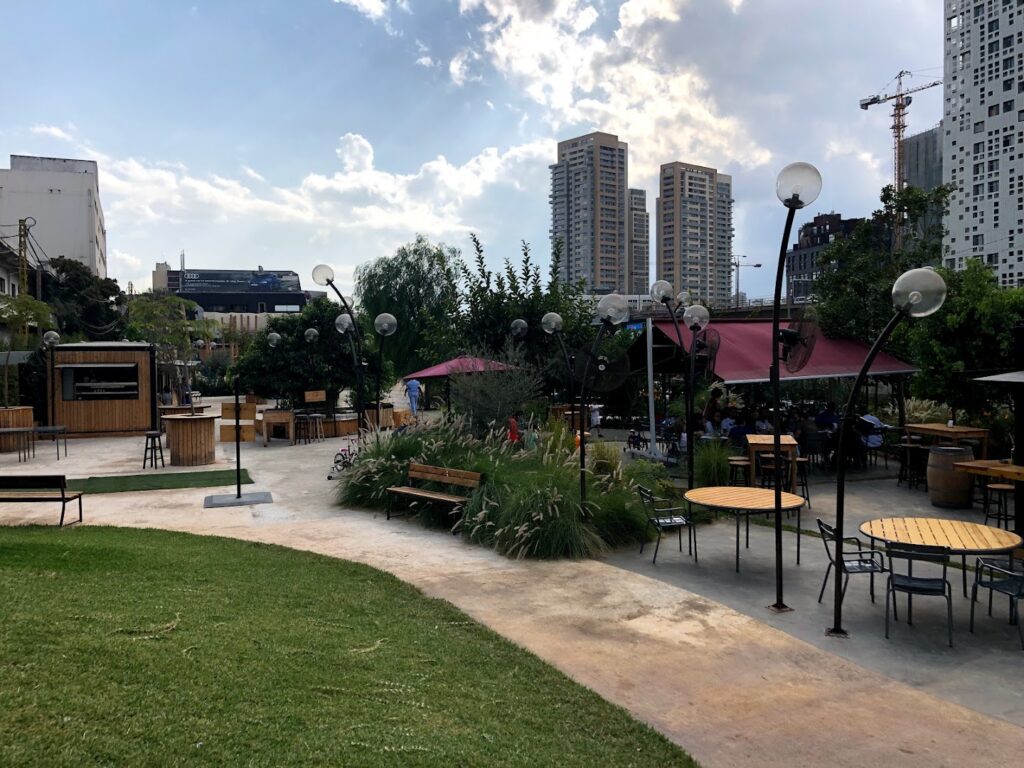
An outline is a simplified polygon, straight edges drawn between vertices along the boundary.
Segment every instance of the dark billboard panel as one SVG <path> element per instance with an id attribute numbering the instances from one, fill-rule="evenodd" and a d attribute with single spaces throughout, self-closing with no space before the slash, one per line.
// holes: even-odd
<path id="1" fill-rule="evenodd" d="M 301 288 L 298 275 L 294 271 L 187 270 L 181 273 L 180 293 L 203 292 L 243 293 L 250 292 L 300 292 Z"/>

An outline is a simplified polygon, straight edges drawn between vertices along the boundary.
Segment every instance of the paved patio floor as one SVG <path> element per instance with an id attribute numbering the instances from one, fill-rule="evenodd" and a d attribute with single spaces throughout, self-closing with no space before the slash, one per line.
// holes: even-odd
<path id="1" fill-rule="evenodd" d="M 665 733 L 707 766 L 880 765 L 942 766 L 1016 763 L 1024 743 L 1024 711 L 1020 699 L 1024 658 L 1000 605 L 994 618 L 979 615 L 979 633 L 972 639 L 963 628 L 968 602 L 957 597 L 955 649 L 942 646 L 943 626 L 923 599 L 915 608 L 915 626 L 896 625 L 891 642 L 882 640 L 882 609 L 869 603 L 865 583 L 852 583 L 847 599 L 849 640 L 824 638 L 831 609 L 815 602 L 825 559 L 818 540 L 805 536 L 802 566 L 792 565 L 792 533 L 787 533 L 786 601 L 796 610 L 776 615 L 764 609 L 774 598 L 770 529 L 754 527 L 739 576 L 732 569 L 733 526 L 724 521 L 701 528 L 701 565 L 664 546 L 657 566 L 650 566 L 650 552 L 620 551 L 599 562 L 515 562 L 409 520 L 385 521 L 383 515 L 335 507 L 326 471 L 340 440 L 305 446 L 244 445 L 242 460 L 257 482 L 247 489 L 272 491 L 274 504 L 203 511 L 203 496 L 226 489 L 203 489 L 92 496 L 85 503 L 86 523 L 173 529 L 279 544 L 361 562 L 386 570 L 457 607 Z M 56 460 L 44 444 L 32 463 L 19 465 L 11 454 L 0 455 L 0 472 L 57 473 L 79 476 L 141 471 L 141 437 L 71 441 L 69 458 Z M 921 493 L 897 490 L 894 482 L 851 483 L 847 497 L 851 516 L 933 511 Z M 42 506 L 0 505 L 0 523 L 56 522 L 54 511 Z M 829 515 L 828 491 L 822 488 L 813 499 L 816 514 Z M 217 468 L 229 467 L 234 453 L 221 445 Z"/>

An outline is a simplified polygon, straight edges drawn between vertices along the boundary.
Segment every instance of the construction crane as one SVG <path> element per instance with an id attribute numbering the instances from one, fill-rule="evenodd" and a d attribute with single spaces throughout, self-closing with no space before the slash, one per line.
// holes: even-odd
<path id="1" fill-rule="evenodd" d="M 895 79 L 896 83 L 896 91 L 892 94 L 876 95 L 860 100 L 860 108 L 865 111 L 871 106 L 885 103 L 890 101 L 894 102 L 892 116 L 893 120 L 891 128 L 893 133 L 893 168 L 894 186 L 897 192 L 903 189 L 905 181 L 905 169 L 903 163 L 903 139 L 906 126 L 906 111 L 912 101 L 911 94 L 943 84 L 943 80 L 937 80 L 904 90 L 903 85 L 903 78 L 914 75 L 911 71 L 904 70 L 899 72 Z"/>

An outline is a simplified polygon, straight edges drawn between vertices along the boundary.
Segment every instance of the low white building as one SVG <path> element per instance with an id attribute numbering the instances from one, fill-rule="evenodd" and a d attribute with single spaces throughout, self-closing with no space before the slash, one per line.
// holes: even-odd
<path id="1" fill-rule="evenodd" d="M 107 275 L 107 251 L 105 223 L 98 188 L 98 169 L 96 161 L 11 155 L 9 169 L 0 169 L 0 224 L 15 225 L 22 219 L 32 218 L 36 221 L 30 232 L 43 252 L 38 254 L 40 258 L 66 257 L 84 264 L 96 275 L 104 279 Z M 17 234 L 17 229 L 5 228 L 4 232 Z"/>

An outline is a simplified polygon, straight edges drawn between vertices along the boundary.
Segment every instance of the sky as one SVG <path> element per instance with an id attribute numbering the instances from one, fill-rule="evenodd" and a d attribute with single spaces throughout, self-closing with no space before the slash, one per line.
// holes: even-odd
<path id="1" fill-rule="evenodd" d="M 878 207 L 878 190 L 892 179 L 889 107 L 858 108 L 860 98 L 892 91 L 899 70 L 914 71 L 908 86 L 942 79 L 943 7 L 939 0 L 358 0 L 230 0 L 156 3 L 125 0 L 2 0 L 0 25 L 5 31 L 5 108 L 0 113 L 0 166 L 10 153 L 97 159 L 111 277 L 145 291 L 158 260 L 197 268 L 294 269 L 310 289 L 313 265 L 332 264 L 344 291 L 350 292 L 355 268 L 414 239 L 417 233 L 470 253 L 470 232 L 480 235 L 490 264 L 518 258 L 524 240 L 543 264 L 549 263 L 549 164 L 554 163 L 557 141 L 597 130 L 614 133 L 629 145 L 630 186 L 646 189 L 652 215 L 659 164 L 676 160 L 708 165 L 733 176 L 735 252 L 765 266 L 741 270 L 742 289 L 752 297 L 770 296 L 785 213 L 775 194 L 775 176 L 788 162 L 807 161 L 818 167 L 825 181 L 818 201 L 800 214 L 799 222 L 823 211 L 863 217 Z M 942 88 L 917 93 L 908 113 L 909 133 L 930 129 L 941 120 Z"/>

